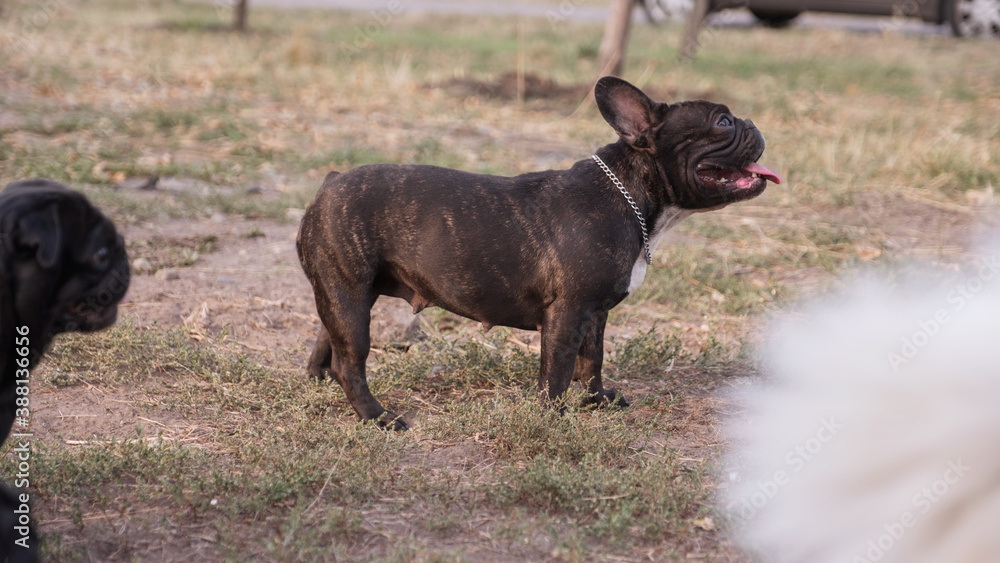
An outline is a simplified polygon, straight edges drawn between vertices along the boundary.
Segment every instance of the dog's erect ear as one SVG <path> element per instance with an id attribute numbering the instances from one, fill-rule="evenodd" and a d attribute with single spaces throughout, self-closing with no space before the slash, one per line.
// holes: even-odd
<path id="1" fill-rule="evenodd" d="M 650 134 L 653 123 L 653 110 L 656 103 L 640 90 L 622 79 L 611 76 L 606 76 L 599 79 L 595 87 L 595 100 L 604 119 L 612 126 L 622 139 L 635 148 L 651 148 Z"/>
<path id="2" fill-rule="evenodd" d="M 58 260 L 61 248 L 62 236 L 57 203 L 53 202 L 43 208 L 39 209 L 27 214 L 17 221 L 17 231 L 14 237 L 18 248 L 34 249 L 37 264 L 44 269 L 52 268 Z"/>

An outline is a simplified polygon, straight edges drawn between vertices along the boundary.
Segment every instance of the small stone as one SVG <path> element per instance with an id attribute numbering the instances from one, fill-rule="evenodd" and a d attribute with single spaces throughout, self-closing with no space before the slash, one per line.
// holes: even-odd
<path id="1" fill-rule="evenodd" d="M 171 281 L 176 280 L 181 278 L 177 270 L 172 268 L 165 268 L 156 272 L 155 277 L 157 279 L 165 281 Z"/>
<path id="2" fill-rule="evenodd" d="M 199 191 L 204 185 L 196 179 L 184 177 L 165 176 L 158 184 L 158 188 L 162 190 L 181 192 L 192 192 Z"/>
<path id="3" fill-rule="evenodd" d="M 216 212 L 211 215 L 210 220 L 216 223 L 225 223 L 229 218 L 224 214 Z"/>
<path id="4" fill-rule="evenodd" d="M 141 177 L 127 178 L 117 184 L 117 188 L 127 190 L 143 190 L 148 191 L 157 189 L 157 185 L 160 177 L 155 175 L 150 177 Z"/>
<path id="5" fill-rule="evenodd" d="M 247 188 L 246 190 L 246 194 L 251 195 L 258 195 L 263 193 L 263 187 L 258 185 L 254 185 Z"/>
<path id="6" fill-rule="evenodd" d="M 132 262 L 132 270 L 137 273 L 147 273 L 152 271 L 152 266 L 150 262 L 145 258 L 140 257 L 136 259 Z"/>
<path id="7" fill-rule="evenodd" d="M 291 220 L 298 222 L 303 218 L 305 211 L 304 209 L 296 208 L 286 208 L 286 217 Z"/>
<path id="8" fill-rule="evenodd" d="M 268 246 L 273 254 L 278 255 L 287 255 L 290 253 L 294 254 L 296 251 L 294 244 L 280 243 L 269 244 Z"/>

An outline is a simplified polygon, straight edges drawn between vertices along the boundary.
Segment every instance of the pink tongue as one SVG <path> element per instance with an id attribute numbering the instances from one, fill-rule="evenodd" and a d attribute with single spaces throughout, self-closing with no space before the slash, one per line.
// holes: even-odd
<path id="1" fill-rule="evenodd" d="M 752 163 L 744 168 L 744 171 L 760 176 L 767 180 L 771 181 L 775 184 L 781 184 L 781 179 L 777 174 L 766 167 L 758 163 Z"/>

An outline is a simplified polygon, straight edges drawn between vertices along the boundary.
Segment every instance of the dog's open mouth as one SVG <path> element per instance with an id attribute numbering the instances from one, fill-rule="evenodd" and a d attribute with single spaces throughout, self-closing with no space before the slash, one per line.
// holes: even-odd
<path id="1" fill-rule="evenodd" d="M 754 162 L 741 169 L 728 169 L 709 166 L 698 170 L 699 179 L 707 185 L 718 188 L 739 189 L 745 189 L 762 188 L 767 180 L 779 185 L 782 181 L 779 175 L 761 164 Z"/>

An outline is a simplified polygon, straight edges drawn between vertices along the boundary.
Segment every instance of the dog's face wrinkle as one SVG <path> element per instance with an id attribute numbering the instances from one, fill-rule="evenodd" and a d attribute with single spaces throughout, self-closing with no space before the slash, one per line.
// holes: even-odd
<path id="1" fill-rule="evenodd" d="M 116 315 L 117 303 L 124 295 L 130 280 L 130 271 L 122 237 L 110 230 L 106 221 L 100 221 L 95 228 L 88 229 L 91 235 L 89 243 L 81 247 L 75 269 L 77 275 L 69 278 L 60 290 L 61 299 L 57 300 L 60 313 L 57 324 L 67 329 L 84 331 L 99 330 L 113 323 Z"/>
<path id="2" fill-rule="evenodd" d="M 608 155 L 611 161 L 626 162 L 633 172 L 632 179 L 622 178 L 632 196 L 645 205 L 648 213 L 654 213 L 668 204 L 695 211 L 715 210 L 734 202 L 754 198 L 766 188 L 766 180 L 745 169 L 760 157 L 764 149 L 764 138 L 751 121 L 738 118 L 725 105 L 697 100 L 669 104 L 654 102 L 649 113 L 653 121 L 649 130 L 649 144 L 630 145 L 624 137 L 611 147 L 618 149 Z"/>
<path id="3" fill-rule="evenodd" d="M 658 148 L 655 165 L 661 172 L 661 179 L 665 174 L 664 187 L 666 201 L 687 209 L 700 210 L 716 209 L 727 204 L 757 196 L 763 189 L 765 182 L 752 181 L 750 188 L 702 178 L 700 172 L 707 168 L 711 169 L 739 171 L 759 158 L 764 148 L 763 136 L 750 121 L 735 117 L 726 106 L 702 101 L 674 103 L 668 111 L 662 112 L 663 120 L 655 144 Z"/>

